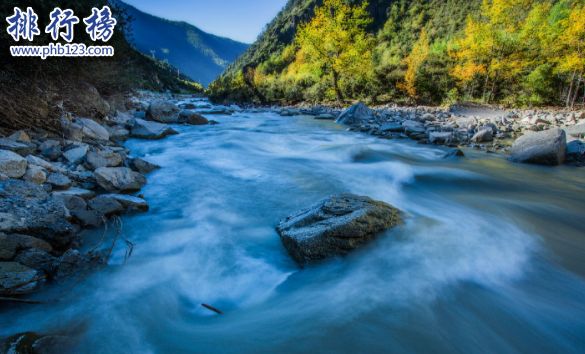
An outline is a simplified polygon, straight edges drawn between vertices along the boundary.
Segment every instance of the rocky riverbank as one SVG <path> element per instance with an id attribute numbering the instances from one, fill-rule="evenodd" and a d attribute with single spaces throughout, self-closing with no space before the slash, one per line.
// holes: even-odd
<path id="1" fill-rule="evenodd" d="M 101 114 L 102 119 L 91 119 L 77 116 L 63 109 L 61 133 L 32 129 L 18 131 L 0 139 L 0 297 L 3 303 L 14 302 L 45 302 L 43 294 L 27 295 L 44 289 L 73 282 L 83 276 L 89 268 L 97 269 L 107 264 L 108 256 L 97 247 L 87 252 L 79 252 L 84 243 L 82 230 L 117 226 L 120 222 L 118 216 L 131 213 L 142 213 L 150 210 L 145 195 L 136 195 L 147 182 L 146 175 L 160 167 L 131 154 L 121 143 L 129 138 L 158 139 L 177 133 L 166 123 L 180 123 L 198 125 L 210 123 L 202 115 L 180 108 L 167 100 L 172 99 L 170 95 L 137 93 L 106 102 L 93 88 L 86 92 L 81 102 L 87 111 Z"/>

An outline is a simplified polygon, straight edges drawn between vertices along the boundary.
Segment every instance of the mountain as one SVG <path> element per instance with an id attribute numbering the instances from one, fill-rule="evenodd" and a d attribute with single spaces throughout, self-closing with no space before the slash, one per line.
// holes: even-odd
<path id="1" fill-rule="evenodd" d="M 233 62 L 236 57 L 247 49 L 250 45 L 225 38 L 209 34 L 188 23 L 172 21 L 157 17 L 143 12 L 128 4 L 118 1 L 135 20 L 131 23 L 134 44 L 139 51 L 150 56 L 153 50 L 155 58 L 167 61 L 190 77 L 206 86 L 220 74 L 230 62 Z"/>

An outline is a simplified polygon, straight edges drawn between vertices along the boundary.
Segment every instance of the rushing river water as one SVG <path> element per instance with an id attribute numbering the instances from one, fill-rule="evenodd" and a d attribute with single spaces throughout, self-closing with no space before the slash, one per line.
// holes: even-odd
<path id="1" fill-rule="evenodd" d="M 331 121 L 317 121 L 308 116 L 282 117 L 269 113 L 208 116 L 222 123 L 215 126 L 174 126 L 181 134 L 159 141 L 130 140 L 126 145 L 134 154 L 164 167 L 148 176 L 148 184 L 142 191 L 152 208 L 149 213 L 124 217 L 124 235 L 136 244 L 131 260 L 121 268 L 125 250 L 119 243 L 109 271 L 90 276 L 62 303 L 32 307 L 19 307 L 2 313 L 1 335 L 33 330 L 42 333 L 73 333 L 80 341 L 76 353 L 495 353 L 585 353 L 585 170 L 569 167 L 550 168 L 509 163 L 504 157 L 466 150 L 467 157 L 441 160 L 444 150 L 407 141 L 389 141 L 350 131 Z M 350 192 L 390 203 L 405 212 L 405 225 L 381 234 L 377 239 L 342 259 L 331 259 L 302 269 L 288 256 L 275 230 L 279 220 L 334 193 Z M 205 302 L 224 311 L 221 316 L 201 306 Z M 96 244 L 89 238 L 86 247 Z"/>

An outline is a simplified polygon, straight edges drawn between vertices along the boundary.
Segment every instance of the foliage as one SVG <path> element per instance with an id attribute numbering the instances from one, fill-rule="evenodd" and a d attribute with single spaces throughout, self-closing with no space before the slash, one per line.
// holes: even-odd
<path id="1" fill-rule="evenodd" d="M 407 67 L 403 82 L 398 83 L 397 87 L 405 91 L 408 96 L 413 100 L 419 97 L 415 85 L 416 85 L 417 75 L 422 64 L 426 59 L 429 54 L 429 44 L 424 27 L 421 32 L 419 41 L 415 45 L 411 53 L 402 61 Z"/>

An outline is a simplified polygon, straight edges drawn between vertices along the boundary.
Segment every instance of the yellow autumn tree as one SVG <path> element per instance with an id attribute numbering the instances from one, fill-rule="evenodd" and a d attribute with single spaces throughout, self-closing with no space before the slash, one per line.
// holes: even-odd
<path id="1" fill-rule="evenodd" d="M 344 100 L 340 87 L 340 82 L 361 76 L 370 71 L 371 65 L 371 51 L 375 45 L 375 39 L 367 35 L 365 29 L 372 21 L 368 15 L 367 8 L 368 4 L 365 0 L 361 5 L 350 7 L 341 0 L 325 0 L 323 6 L 316 9 L 314 18 L 310 22 L 300 25 L 296 37 L 296 43 L 299 48 L 296 60 L 316 71 L 321 71 L 327 75 L 331 75 L 333 80 L 333 88 L 338 101 Z"/>
<path id="2" fill-rule="evenodd" d="M 426 59 L 429 53 L 429 43 L 426 34 L 426 30 L 423 28 L 420 34 L 419 40 L 418 40 L 409 56 L 404 59 L 403 62 L 407 67 L 406 73 L 404 79 L 404 81 L 397 84 L 397 88 L 404 90 L 409 97 L 414 100 L 418 97 L 415 86 L 416 84 L 417 75 L 422 64 Z"/>

